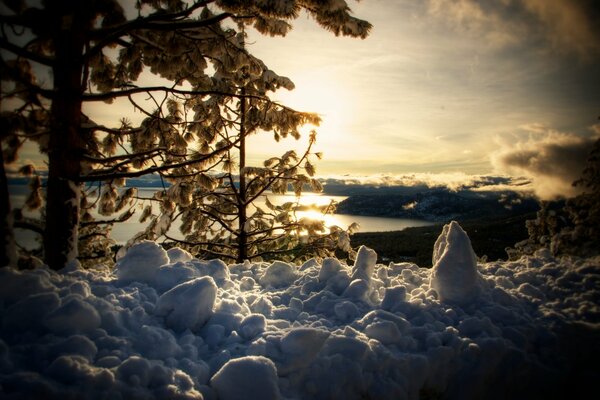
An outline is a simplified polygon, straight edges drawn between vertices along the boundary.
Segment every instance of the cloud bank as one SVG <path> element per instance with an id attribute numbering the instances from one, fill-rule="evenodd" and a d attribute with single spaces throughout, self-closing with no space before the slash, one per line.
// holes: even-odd
<path id="1" fill-rule="evenodd" d="M 527 192 L 532 190 L 529 180 L 519 177 L 492 175 L 472 175 L 459 172 L 455 173 L 415 173 L 398 175 L 392 174 L 384 174 L 360 176 L 352 176 L 348 175 L 340 176 L 332 176 L 323 179 L 325 184 L 333 185 L 337 185 L 373 187 L 417 187 L 421 186 L 429 188 L 446 188 L 453 191 L 464 190 L 478 190 L 483 191 L 487 190 Z"/>
<path id="2" fill-rule="evenodd" d="M 542 199 L 550 200 L 560 197 L 571 197 L 576 195 L 581 191 L 573 186 L 573 182 L 580 178 L 594 142 L 600 138 L 600 124 L 592 127 L 595 135 L 584 137 L 545 128 L 537 124 L 530 127 L 523 127 L 531 133 L 527 140 L 500 142 L 500 148 L 491 155 L 491 162 L 498 172 L 524 176 L 531 180 L 536 195 Z"/>

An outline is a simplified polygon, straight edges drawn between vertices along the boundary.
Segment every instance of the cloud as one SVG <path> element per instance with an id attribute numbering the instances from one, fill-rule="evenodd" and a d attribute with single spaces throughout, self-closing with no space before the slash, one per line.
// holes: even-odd
<path id="1" fill-rule="evenodd" d="M 361 176 L 332 176 L 324 179 L 324 184 L 335 185 L 359 186 L 370 187 L 393 187 L 397 186 L 406 187 L 446 188 L 454 191 L 463 190 L 494 191 L 492 190 L 526 192 L 531 191 L 530 182 L 523 178 L 516 178 L 508 176 L 472 175 L 456 172 L 458 173 L 417 173 L 397 175 L 393 174 L 384 174 Z"/>
<path id="2" fill-rule="evenodd" d="M 560 197 L 571 197 L 579 193 L 578 189 L 571 184 L 578 179 L 586 165 L 590 150 L 599 136 L 600 127 L 596 125 L 590 129 L 596 133 L 590 137 L 583 137 L 568 133 L 563 133 L 548 128 L 542 132 L 539 125 L 534 125 L 535 130 L 530 130 L 528 139 L 515 142 L 510 140 L 500 144 L 500 148 L 490 156 L 492 164 L 498 172 L 524 176 L 532 181 L 534 190 L 537 196 L 543 199 L 552 199 Z"/>
<path id="3" fill-rule="evenodd" d="M 527 10 L 537 18 L 543 26 L 546 38 L 553 49 L 563 52 L 574 52 L 586 59 L 600 52 L 600 32 L 595 27 L 599 23 L 597 5 L 594 8 L 593 1 L 580 0 L 576 1 L 570 0 L 525 0 L 524 4 Z"/>
<path id="4" fill-rule="evenodd" d="M 592 0 L 468 0 L 428 0 L 428 14 L 446 21 L 457 32 L 484 39 L 486 44 L 494 50 L 527 43 L 537 47 L 542 45 L 542 49 L 564 54 L 575 54 L 585 60 L 592 60 L 594 56 L 600 54 L 599 8 Z"/>
<path id="5" fill-rule="evenodd" d="M 527 196 L 533 195 L 545 200 L 572 197 L 580 193 L 580 188 L 574 187 L 572 183 L 579 179 L 586 165 L 589 154 L 596 140 L 600 139 L 600 123 L 590 127 L 591 135 L 585 136 L 561 132 L 539 123 L 520 125 L 521 134 L 498 141 L 498 149 L 490 154 L 490 161 L 494 169 L 494 175 L 472 175 L 464 173 L 432 173 L 386 174 L 359 176 L 331 176 L 323 181 L 327 185 L 352 185 L 368 187 L 388 187 L 397 186 L 408 187 L 447 188 L 451 190 L 494 191 L 499 192 L 508 191 L 517 192 Z"/>
<path id="6" fill-rule="evenodd" d="M 430 0 L 428 10 L 429 14 L 447 21 L 453 29 L 459 31 L 460 33 L 483 38 L 487 44 L 493 48 L 501 48 L 518 43 L 523 33 L 526 28 L 518 21 L 503 18 L 499 13 L 484 9 L 483 5 L 479 1 L 471 0 Z"/>

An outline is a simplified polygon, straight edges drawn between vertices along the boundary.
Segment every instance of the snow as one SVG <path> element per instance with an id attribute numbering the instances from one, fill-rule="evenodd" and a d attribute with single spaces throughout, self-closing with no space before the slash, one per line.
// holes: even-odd
<path id="1" fill-rule="evenodd" d="M 101 323 L 100 316 L 94 307 L 86 302 L 77 295 L 73 296 L 63 301 L 61 306 L 46 315 L 43 324 L 50 332 L 68 334 L 66 333 L 89 332 L 99 327 Z"/>
<path id="2" fill-rule="evenodd" d="M 170 263 L 182 262 L 186 262 L 191 261 L 194 257 L 188 252 L 182 249 L 176 247 L 168 250 L 167 253 L 169 260 Z"/>
<path id="3" fill-rule="evenodd" d="M 161 266 L 169 263 L 169 257 L 167 252 L 161 247 L 155 243 L 150 241 L 144 240 L 134 245 L 127 251 L 125 255 L 118 260 L 115 269 L 116 275 L 120 281 L 125 282 L 135 282 L 153 283 L 158 270 Z"/>
<path id="4" fill-rule="evenodd" d="M 177 332 L 186 330 L 197 331 L 203 326 L 212 315 L 217 292 L 217 287 L 211 276 L 206 276 L 182 283 L 169 290 L 159 297 L 154 311 L 156 315 L 165 317 L 165 325 Z"/>
<path id="5" fill-rule="evenodd" d="M 212 378 L 210 382 L 220 400 L 240 400 L 253 399 L 276 400 L 281 398 L 278 384 L 277 371 L 275 365 L 270 359 L 260 356 L 247 356 L 228 361 Z"/>
<path id="6" fill-rule="evenodd" d="M 260 314 L 250 314 L 245 317 L 241 322 L 239 332 L 242 337 L 248 340 L 254 338 L 263 332 L 264 332 L 266 325 L 266 319 L 264 315 Z"/>
<path id="7" fill-rule="evenodd" d="M 373 274 L 375 268 L 377 257 L 376 252 L 362 245 L 358 250 L 355 263 L 352 269 L 352 273 L 351 280 L 361 279 L 369 283 Z"/>
<path id="8" fill-rule="evenodd" d="M 471 302 L 479 292 L 480 277 L 477 271 L 477 258 L 471 246 L 469 237 L 455 220 L 449 224 L 445 225 L 442 232 L 434 244 L 433 259 L 432 257 L 433 266 L 431 274 L 430 286 L 437 291 L 441 301 L 462 304 Z"/>
<path id="9" fill-rule="evenodd" d="M 151 241 L 135 245 L 119 258 L 116 269 L 83 270 L 75 265 L 56 273 L 44 267 L 33 270 L 0 269 L 0 397 L 7 398 L 289 399 L 370 398 L 377 399 L 582 398 L 586 392 L 598 395 L 600 343 L 600 258 L 553 258 L 546 250 L 514 261 L 477 263 L 467 235 L 457 223 L 450 223 L 444 229 L 433 250 L 434 268 L 428 269 L 409 263 L 376 264 L 376 254 L 365 246 L 358 251 L 356 260 L 351 266 L 338 259 L 311 260 L 301 265 L 279 262 L 249 262 L 227 265 L 219 260 L 199 260 L 180 249 L 165 250 Z"/>
<path id="10" fill-rule="evenodd" d="M 294 267 L 289 264 L 280 261 L 276 261 L 268 266 L 263 274 L 260 278 L 259 283 L 264 287 L 270 286 L 276 288 L 281 287 L 288 286 L 293 283 L 296 278 Z"/>

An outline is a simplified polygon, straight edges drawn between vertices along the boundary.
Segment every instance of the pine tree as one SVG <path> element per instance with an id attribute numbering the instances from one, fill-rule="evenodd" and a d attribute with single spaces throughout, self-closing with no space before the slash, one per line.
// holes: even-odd
<path id="1" fill-rule="evenodd" d="M 300 204 L 298 199 L 306 188 L 319 192 L 323 189 L 320 182 L 314 178 L 315 170 L 311 158 L 321 158 L 321 153 L 311 153 L 317 132 L 311 132 L 307 149 L 300 155 L 293 151 L 268 159 L 260 167 L 247 165 L 246 141 L 250 136 L 271 133 L 276 141 L 289 136 L 300 139 L 299 127 L 305 124 L 319 125 L 320 118 L 315 114 L 296 111 L 270 100 L 269 93 L 282 88 L 292 90 L 295 85 L 287 78 L 278 76 L 257 59 L 256 64 L 229 73 L 227 79 L 235 83 L 240 97 L 222 96 L 219 102 L 224 124 L 218 124 L 220 131 L 211 131 L 208 140 L 218 135 L 228 148 L 218 165 L 222 171 L 198 174 L 184 168 L 168 177 L 173 186 L 158 195 L 162 210 L 152 218 L 156 222 L 131 240 L 129 244 L 142 239 L 156 239 L 162 235 L 199 256 L 218 257 L 238 261 L 276 256 L 280 258 L 292 257 L 297 258 L 306 255 L 329 255 L 338 247 L 350 252 L 348 232 L 336 226 L 326 227 L 322 221 L 297 217 L 297 212 L 306 207 Z M 267 197 L 267 193 L 284 194 L 292 189 L 297 199 L 282 205 L 273 204 Z M 186 239 L 181 240 L 169 235 L 168 230 L 175 220 L 180 220 L 180 230 Z M 239 47 L 244 49 L 244 26 L 240 26 Z M 323 213 L 334 212 L 334 204 L 321 207 Z M 207 143 L 200 143 L 201 150 Z"/>
<path id="2" fill-rule="evenodd" d="M 110 215 L 113 202 L 121 202 L 118 188 L 128 178 L 157 173 L 172 177 L 182 174 L 194 174 L 203 178 L 236 143 L 220 140 L 219 131 L 228 123 L 222 117 L 220 108 L 227 99 L 244 97 L 227 75 L 243 68 L 257 68 L 256 60 L 240 47 L 237 31 L 222 25 L 222 20 L 243 21 L 263 34 L 284 35 L 292 28 L 289 22 L 304 10 L 322 26 L 337 34 L 366 38 L 371 24 L 353 17 L 344 1 L 314 1 L 284 0 L 269 2 L 225 1 L 139 0 L 134 3 L 137 15 L 130 17 L 116 0 L 60 0 L 31 5 L 23 0 L 5 2 L 6 12 L 0 15 L 0 47 L 3 51 L 0 67 L 3 82 L 2 104 L 11 103 L 10 110 L 2 113 L 3 125 L 2 147 L 5 163 L 14 162 L 24 141 L 37 141 L 41 152 L 47 155 L 48 172 L 44 207 L 44 260 L 52 268 L 58 269 L 77 257 L 79 234 L 88 203 L 84 195 L 86 183 L 101 182 L 99 207 Z M 136 109 L 147 116 L 140 126 L 133 127 L 127 120 L 115 127 L 99 126 L 82 113 L 83 103 L 100 101 L 109 102 L 126 97 Z M 173 85 L 158 86 L 143 85 L 139 79 L 143 70 L 166 79 Z M 153 222 L 158 232 L 174 210 L 170 201 L 161 201 L 163 217 Z M 140 93 L 151 99 L 155 105 L 152 109 L 139 101 Z M 202 151 L 194 151 L 194 143 L 202 142 Z M 116 222 L 130 214 L 128 210 Z"/>

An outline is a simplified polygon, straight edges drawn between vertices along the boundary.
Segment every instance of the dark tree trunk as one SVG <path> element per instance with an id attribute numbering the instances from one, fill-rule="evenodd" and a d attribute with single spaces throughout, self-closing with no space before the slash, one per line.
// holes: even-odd
<path id="1" fill-rule="evenodd" d="M 16 264 L 16 250 L 14 240 L 9 193 L 7 179 L 4 166 L 4 162 L 2 149 L 0 145 L 0 267 Z"/>
<path id="2" fill-rule="evenodd" d="M 247 216 L 246 193 L 246 184 L 245 173 L 244 171 L 246 158 L 245 137 L 246 133 L 245 126 L 246 102 L 244 98 L 242 97 L 240 107 L 240 131 L 239 154 L 239 186 L 238 213 L 238 228 L 239 232 L 238 241 L 238 247 L 237 262 L 241 263 L 248 257 L 247 250 L 247 243 L 248 239 L 246 229 Z M 245 94 L 245 90 L 242 88 L 242 96 Z"/>
<path id="3" fill-rule="evenodd" d="M 81 118 L 82 95 L 83 91 L 82 78 L 84 60 L 83 55 L 86 29 L 89 25 L 89 18 L 84 11 L 85 2 L 76 1 L 56 3 L 55 16 L 61 23 L 55 36 L 56 49 L 55 53 L 56 63 L 53 69 L 55 97 L 52 102 L 51 111 L 51 126 L 49 143 L 48 166 L 49 170 L 47 191 L 46 222 L 44 238 L 44 254 L 46 264 L 53 269 L 59 269 L 77 257 L 77 247 L 79 216 L 79 188 L 77 182 L 81 172 L 81 156 L 83 145 L 79 134 Z"/>

